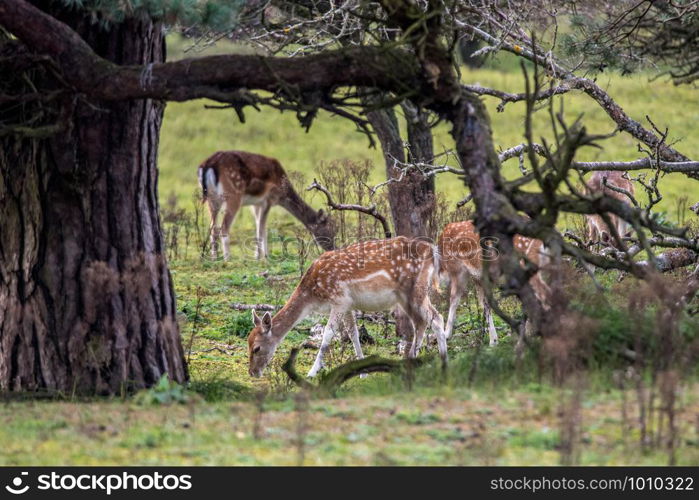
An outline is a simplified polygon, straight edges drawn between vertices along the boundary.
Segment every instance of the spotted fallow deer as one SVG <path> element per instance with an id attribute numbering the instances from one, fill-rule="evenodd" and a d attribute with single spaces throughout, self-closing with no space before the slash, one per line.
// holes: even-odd
<path id="1" fill-rule="evenodd" d="M 325 250 L 333 249 L 334 229 L 328 216 L 321 210 L 317 212 L 304 202 L 294 190 L 286 174 L 278 160 L 257 154 L 239 151 L 220 151 L 207 158 L 198 168 L 198 175 L 204 201 L 208 204 L 211 220 L 210 233 L 212 258 L 217 256 L 217 242 L 220 237 L 223 248 L 224 260 L 228 260 L 230 255 L 229 244 L 229 230 L 241 206 L 250 204 L 256 223 L 256 258 L 260 259 L 268 256 L 266 221 L 270 208 L 278 203 L 305 225 L 313 235 L 317 243 Z M 220 228 L 216 224 L 217 216 L 223 206 L 224 215 Z"/>
<path id="2" fill-rule="evenodd" d="M 313 262 L 282 309 L 272 317 L 269 313 L 259 316 L 253 311 L 254 326 L 248 336 L 249 352 L 249 374 L 254 377 L 259 377 L 272 358 L 277 347 L 293 326 L 312 313 L 330 314 L 323 332 L 321 345 L 314 363 L 308 374 L 314 377 L 323 366 L 323 358 L 341 321 L 347 327 L 358 359 L 363 357 L 353 311 L 382 311 L 400 307 L 410 319 L 414 328 L 414 335 L 409 357 L 417 357 L 425 330 L 429 324 L 437 337 L 440 356 L 445 363 L 448 356 L 442 318 L 430 301 L 429 292 L 436 282 L 439 268 L 439 254 L 435 246 L 422 240 L 398 237 L 390 239 L 361 242 L 334 251 L 326 252 Z"/>
<path id="3" fill-rule="evenodd" d="M 600 193 L 614 198 L 628 204 L 630 200 L 626 194 L 609 188 L 610 185 L 616 188 L 621 189 L 634 196 L 634 186 L 632 181 L 625 177 L 624 172 L 618 171 L 596 171 L 586 183 L 585 190 L 587 195 L 594 195 Z M 600 215 L 595 214 L 585 216 L 588 231 L 587 233 L 588 241 L 595 243 L 599 243 L 610 244 L 615 247 L 619 246 L 617 240 L 613 237 L 613 233 Z M 629 223 L 615 214 L 609 213 L 608 216 L 613 228 L 621 239 L 629 234 L 631 227 Z"/>
<path id="4" fill-rule="evenodd" d="M 444 229 L 438 241 L 438 245 L 441 258 L 440 279 L 449 283 L 449 311 L 444 335 L 449 338 L 453 330 L 458 304 L 470 283 L 474 286 L 488 326 L 489 334 L 489 342 L 491 346 L 497 344 L 498 338 L 491 310 L 486 299 L 482 283 L 483 259 L 496 260 L 497 256 L 492 249 L 483 246 L 477 230 L 472 221 L 463 221 L 448 224 Z M 548 255 L 542 241 L 515 234 L 513 239 L 514 249 L 540 268 L 548 262 Z M 550 293 L 548 286 L 538 272 L 529 281 L 539 301 L 546 309 Z"/>

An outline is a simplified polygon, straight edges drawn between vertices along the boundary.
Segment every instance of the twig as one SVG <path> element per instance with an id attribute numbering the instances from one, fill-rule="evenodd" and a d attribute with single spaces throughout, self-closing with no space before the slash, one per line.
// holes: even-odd
<path id="1" fill-rule="evenodd" d="M 376 205 L 372 205 L 368 207 L 355 204 L 339 204 L 335 202 L 327 188 L 314 179 L 312 184 L 305 189 L 308 191 L 315 189 L 320 191 L 326 195 L 328 206 L 335 210 L 357 211 L 371 216 L 378 220 L 381 224 L 386 238 L 391 238 L 391 233 L 389 225 L 385 217 L 376 209 Z"/>

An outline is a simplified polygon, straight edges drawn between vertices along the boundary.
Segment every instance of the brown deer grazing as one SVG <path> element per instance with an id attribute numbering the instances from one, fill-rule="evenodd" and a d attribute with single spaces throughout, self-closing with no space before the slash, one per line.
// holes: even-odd
<path id="1" fill-rule="evenodd" d="M 609 185 L 622 189 L 634 196 L 634 185 L 630 180 L 624 177 L 624 172 L 618 171 L 595 171 L 584 187 L 587 195 L 594 195 L 600 193 L 614 198 L 628 204 L 630 200 L 626 194 L 610 189 Z M 590 214 L 585 216 L 588 232 L 587 236 L 589 242 L 609 244 L 618 248 L 618 243 L 612 232 L 599 214 Z M 618 237 L 622 238 L 628 235 L 632 226 L 626 221 L 614 214 L 609 213 L 608 216 Z"/>
<path id="2" fill-rule="evenodd" d="M 249 334 L 249 374 L 254 377 L 259 377 L 272 358 L 277 347 L 292 327 L 311 313 L 329 313 L 329 319 L 323 331 L 321 346 L 308 376 L 315 376 L 323 366 L 323 358 L 341 321 L 348 327 L 357 357 L 361 359 L 363 355 L 352 310 L 371 311 L 384 311 L 399 306 L 410 319 L 414 327 L 414 337 L 409 357 L 417 357 L 426 327 L 430 324 L 437 337 L 440 355 L 445 363 L 447 355 L 442 317 L 430 302 L 429 292 L 436 280 L 439 267 L 439 255 L 436 246 L 421 240 L 398 237 L 390 239 L 361 242 L 334 251 L 326 252 L 313 262 L 282 309 L 272 317 L 269 313 L 259 316 L 253 311 L 254 327 Z"/>
<path id="3" fill-rule="evenodd" d="M 305 225 L 313 235 L 317 243 L 325 250 L 334 248 L 334 229 L 328 216 L 321 210 L 317 212 L 304 202 L 294 190 L 280 163 L 275 159 L 256 154 L 239 151 L 220 151 L 207 158 L 198 168 L 198 176 L 203 195 L 203 200 L 207 202 L 211 219 L 210 233 L 212 257 L 216 258 L 218 238 L 222 243 L 224 260 L 228 260 L 230 255 L 229 244 L 229 229 L 242 205 L 251 205 L 256 224 L 256 258 L 260 259 L 268 256 L 266 221 L 270 208 L 278 203 Z M 215 224 L 221 206 L 225 206 L 223 220 L 220 228 Z"/>
<path id="4" fill-rule="evenodd" d="M 474 285 L 489 329 L 490 346 L 497 345 L 498 338 L 490 308 L 486 299 L 482 283 L 483 259 L 496 260 L 497 255 L 490 249 L 485 249 L 485 255 L 476 227 L 472 221 L 464 221 L 448 224 L 443 230 L 438 243 L 441 260 L 440 278 L 449 284 L 449 311 L 444 334 L 448 339 L 453 330 L 458 304 L 470 281 Z M 513 242 L 516 250 L 540 268 L 548 262 L 548 256 L 541 240 L 515 235 Z M 546 308 L 550 292 L 548 285 L 543 280 L 540 273 L 536 273 L 529 281 L 542 305 Z"/>

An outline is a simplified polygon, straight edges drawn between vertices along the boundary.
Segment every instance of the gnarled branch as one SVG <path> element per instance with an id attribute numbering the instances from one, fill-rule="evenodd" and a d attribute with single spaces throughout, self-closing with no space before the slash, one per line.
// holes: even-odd
<path id="1" fill-rule="evenodd" d="M 320 376 L 318 385 L 311 382 L 296 371 L 295 363 L 300 350 L 295 347 L 291 351 L 282 368 L 292 382 L 304 390 L 323 396 L 334 395 L 337 390 L 344 382 L 360 375 L 372 373 L 394 373 L 419 367 L 434 358 L 430 356 L 412 359 L 389 359 L 374 355 L 345 363 Z"/>
<path id="2" fill-rule="evenodd" d="M 391 238 L 391 234 L 390 227 L 385 217 L 376 209 L 376 205 L 372 205 L 368 207 L 355 204 L 339 204 L 334 201 L 331 194 L 327 188 L 314 179 L 312 184 L 306 188 L 307 192 L 314 189 L 322 192 L 326 197 L 328 206 L 334 210 L 357 211 L 371 216 L 378 220 L 381 224 L 386 238 Z"/>

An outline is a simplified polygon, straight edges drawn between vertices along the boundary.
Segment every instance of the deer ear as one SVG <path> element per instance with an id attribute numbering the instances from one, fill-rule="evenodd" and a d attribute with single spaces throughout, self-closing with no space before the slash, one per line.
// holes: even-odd
<path id="1" fill-rule="evenodd" d="M 260 326 L 262 322 L 262 320 L 257 314 L 255 310 L 255 309 L 252 310 L 252 314 L 253 324 L 256 326 Z"/>
<path id="2" fill-rule="evenodd" d="M 268 330 L 271 329 L 272 323 L 272 317 L 270 313 L 269 312 L 265 312 L 261 320 L 263 325 L 267 331 Z"/>

